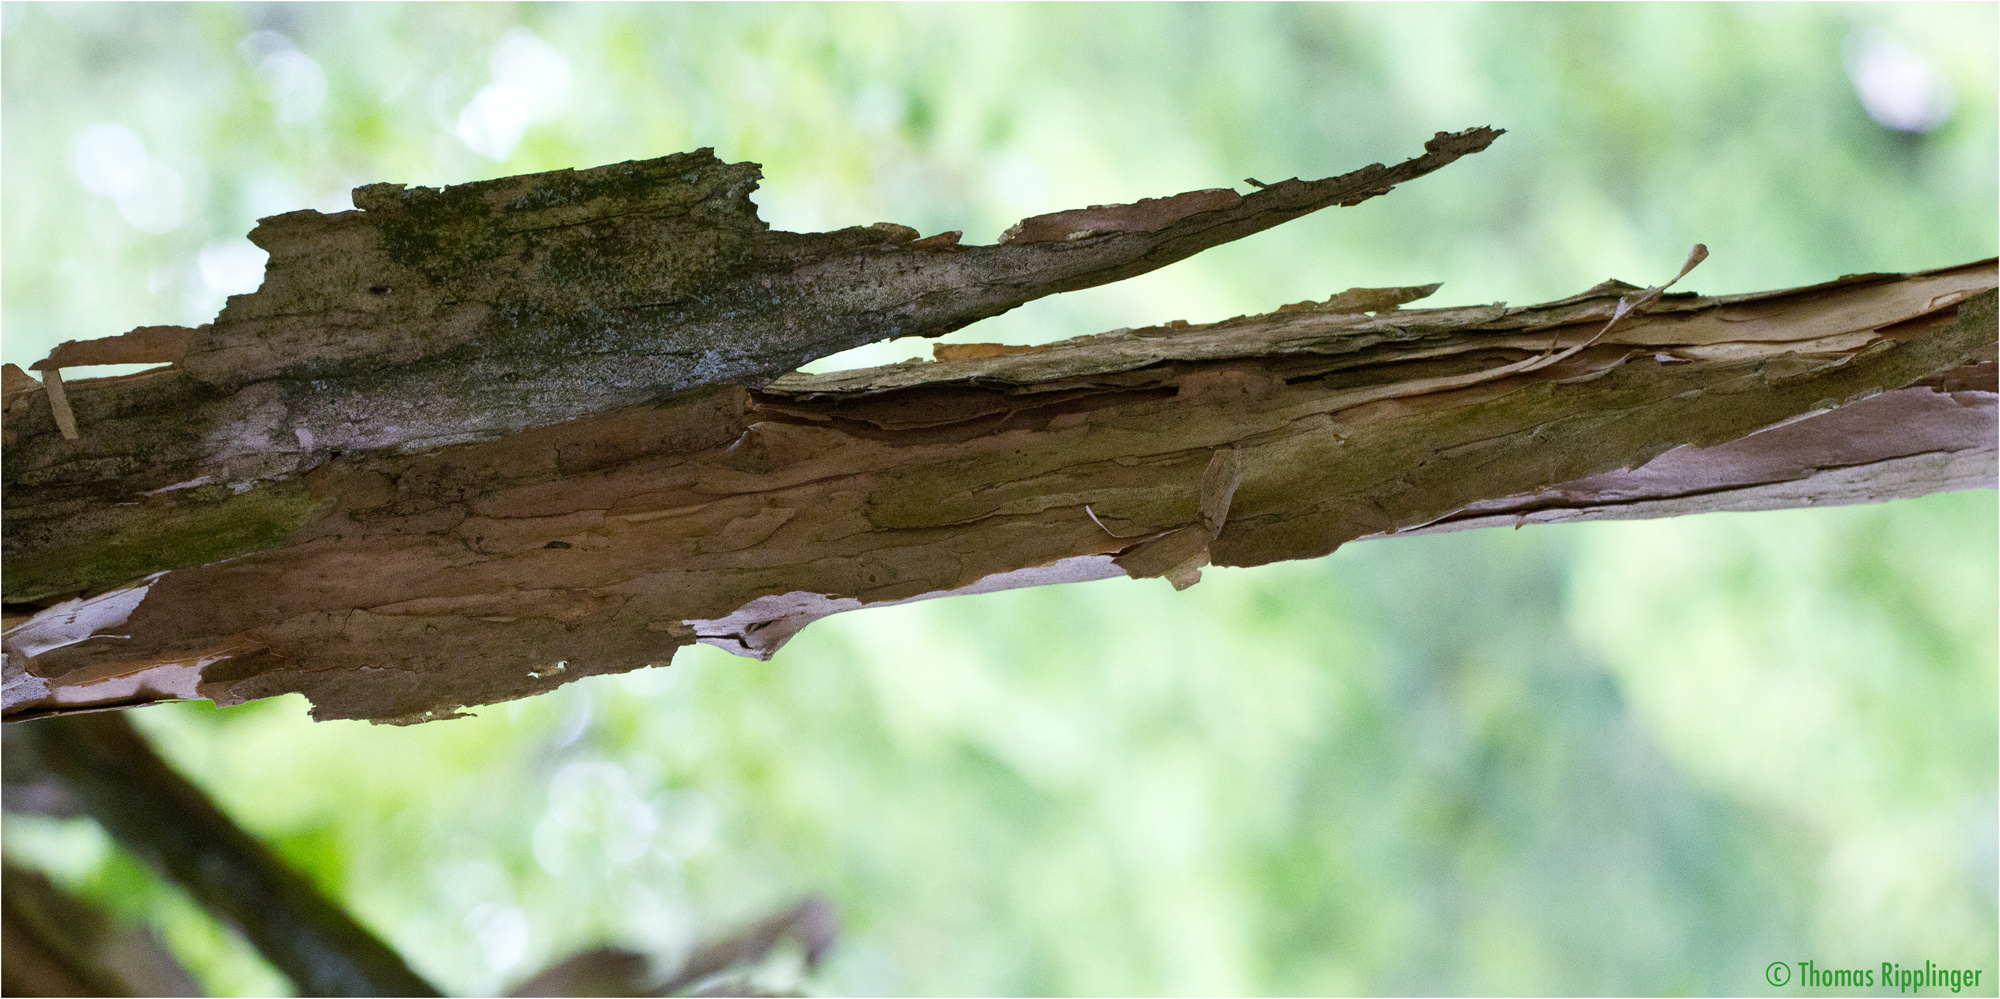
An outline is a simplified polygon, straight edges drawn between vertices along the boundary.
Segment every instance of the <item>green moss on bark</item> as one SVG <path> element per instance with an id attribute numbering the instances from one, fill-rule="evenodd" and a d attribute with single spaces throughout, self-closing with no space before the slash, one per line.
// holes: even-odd
<path id="1" fill-rule="evenodd" d="M 285 481 L 265 484 L 236 495 L 221 486 L 184 490 L 170 502 L 132 506 L 106 531 L 92 534 L 87 542 L 54 547 L 7 561 L 3 593 L 7 602 L 27 602 L 133 579 L 161 570 L 189 568 L 276 546 L 329 508 L 333 498 L 315 498 L 301 482 Z"/>

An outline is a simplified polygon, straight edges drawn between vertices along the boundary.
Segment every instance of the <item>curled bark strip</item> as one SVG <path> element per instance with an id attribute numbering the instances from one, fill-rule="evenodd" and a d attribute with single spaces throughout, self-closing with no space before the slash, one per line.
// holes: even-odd
<path id="1" fill-rule="evenodd" d="M 1619 310 L 1643 290 L 1615 282 L 1545 306 L 1388 310 L 1371 315 L 1298 310 L 1078 338 L 1036 350 L 773 380 L 759 388 L 732 387 L 423 454 L 359 454 L 326 463 L 298 485 L 299 527 L 251 555 L 166 572 L 104 630 L 78 636 L 31 617 L 8 631 L 9 718 L 194 694 L 226 703 L 296 691 L 312 699 L 317 716 L 413 721 L 548 689 L 573 677 L 663 663 L 694 640 L 764 657 L 816 617 L 864 606 L 1124 574 L 1192 584 L 1204 564 L 1247 565 L 1322 555 L 1355 538 L 1456 527 L 1877 500 L 1994 484 L 1995 264 L 1986 261 L 1913 275 L 1865 275 L 1789 291 L 1717 297 L 1662 293 L 1643 311 Z M 197 487 L 161 494 L 157 518 L 190 518 L 213 502 Z M 20 636 L 60 632 L 67 641 L 29 651 Z"/>
<path id="2" fill-rule="evenodd" d="M 1543 367 L 1557 363 L 1601 341 L 1619 321 L 1628 315 L 1641 311 L 1657 299 L 1709 256 L 1706 246 L 1698 243 L 1694 246 L 1679 272 L 1663 285 L 1651 287 L 1632 300 L 1620 297 L 1611 317 L 1597 333 L 1583 342 L 1557 353 L 1561 334 L 1553 337 L 1543 356 L 1536 359 L 1535 367 Z"/>

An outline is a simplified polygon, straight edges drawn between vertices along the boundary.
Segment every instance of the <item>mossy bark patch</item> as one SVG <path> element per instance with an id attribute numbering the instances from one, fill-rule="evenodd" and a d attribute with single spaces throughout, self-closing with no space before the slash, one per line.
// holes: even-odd
<path id="1" fill-rule="evenodd" d="M 264 484 L 234 495 L 225 487 L 200 487 L 179 491 L 181 495 L 118 509 L 90 540 L 7 559 L 4 578 L 5 598 L 9 603 L 34 601 L 100 586 L 106 581 L 133 579 L 156 571 L 196 567 L 278 545 L 332 506 L 330 498 L 314 498 L 301 482 L 289 481 Z"/>

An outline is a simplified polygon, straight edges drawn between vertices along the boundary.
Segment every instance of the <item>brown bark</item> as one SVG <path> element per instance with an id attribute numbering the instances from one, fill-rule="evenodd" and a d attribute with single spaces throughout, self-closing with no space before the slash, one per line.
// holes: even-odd
<path id="1" fill-rule="evenodd" d="M 865 605 L 1122 574 L 1191 585 L 1202 567 L 1315 557 L 1357 538 L 1478 526 L 1865 501 L 1994 484 L 1994 265 L 1991 261 L 1914 275 L 1860 275 L 1801 290 L 1709 298 L 1613 283 L 1534 308 L 1400 309 L 1436 288 L 1365 289 L 1220 323 L 1123 330 L 1040 347 L 946 346 L 933 362 L 716 385 L 692 376 L 664 398 L 593 385 L 553 410 L 442 391 L 443 409 L 498 405 L 494 421 L 408 436 L 411 388 L 470 347 L 383 347 L 379 323 L 346 344 L 332 304 L 285 322 L 224 317 L 176 368 L 105 384 L 71 384 L 81 441 L 65 442 L 32 380 L 10 379 L 8 479 L 8 598 L 22 602 L 6 633 L 7 718 L 200 695 L 225 703 L 295 691 L 313 700 L 316 716 L 409 721 L 549 689 L 574 677 L 662 663 L 693 640 L 765 657 L 813 618 Z M 902 308 L 939 331 L 1001 302 L 1130 273 L 1323 203 L 1356 200 L 1492 140 L 1478 131 L 1434 139 L 1427 157 L 1326 182 L 1277 184 L 1245 197 L 1215 191 L 1029 219 L 998 246 L 947 251 L 900 235 L 891 249 L 834 249 L 922 271 L 915 284 L 868 285 L 871 264 L 819 270 L 805 302 L 835 318 L 875 313 L 845 304 L 835 272 L 868 286 L 869 309 Z M 192 461 L 287 455 L 234 485 L 180 483 L 131 457 L 187 399 L 241 400 L 302 371 L 350 378 L 327 397 L 404 401 L 350 427 L 359 451 L 284 445 L 315 396 L 271 395 L 260 436 L 211 435 Z M 480 212 L 543 211 L 519 184 L 495 181 L 430 219 L 512 252 Z M 271 289 L 305 298 L 303 272 L 275 249 Z M 646 249 L 615 233 L 596 237 L 639 272 Z M 491 296 L 507 295 L 506 268 L 466 265 Z M 383 221 L 374 253 L 416 237 Z M 265 378 L 226 391 L 216 365 Z M 562 186 L 541 174 L 529 192 Z"/>
<path id="2" fill-rule="evenodd" d="M 295 478 L 342 454 L 420 451 L 643 405 L 722 384 L 760 384 L 817 357 L 890 337 L 940 335 L 1046 295 L 1120 280 L 1331 205 L 1353 205 L 1484 149 L 1501 133 L 1482 128 L 1435 135 L 1418 158 L 1316 181 L 1287 180 L 1244 195 L 1217 189 L 1028 218 L 992 246 L 966 246 L 891 223 L 809 234 L 770 231 L 749 199 L 761 173 L 755 163 L 723 164 L 709 150 L 586 170 L 518 176 L 437 190 L 376 183 L 353 192 L 358 210 L 327 215 L 308 210 L 263 219 L 249 237 L 271 254 L 259 291 L 231 298 L 214 323 L 193 330 L 147 326 L 107 340 L 68 343 L 32 367 L 45 373 L 41 393 L 18 371 L 6 380 L 5 596 L 10 602 L 107 585 L 272 546 L 313 516 Z M 63 366 L 117 362 L 173 363 L 167 372 L 64 386 Z M 156 517 L 120 505 L 161 491 L 180 492 L 178 513 Z"/>
<path id="3" fill-rule="evenodd" d="M 699 640 L 764 657 L 812 619 L 863 605 L 1121 574 L 1191 584 L 1203 564 L 1247 565 L 1320 555 L 1357 538 L 1460 526 L 1873 500 L 1994 482 L 1993 262 L 1910 276 L 1863 276 L 1796 291 L 1717 298 L 1670 296 L 1602 333 L 1628 287 L 1607 287 L 1550 305 L 1358 313 L 1301 308 L 1207 325 L 1124 330 L 1021 352 L 777 380 L 760 390 L 723 387 L 672 405 L 633 409 L 414 457 L 366 456 L 330 462 L 305 480 L 332 508 L 283 546 L 48 610 L 8 634 L 25 667 L 11 682 L 17 715 L 184 696 L 236 700 L 303 691 L 319 716 L 414 720 L 549 688 L 577 676 L 667 662 L 676 646 Z"/>

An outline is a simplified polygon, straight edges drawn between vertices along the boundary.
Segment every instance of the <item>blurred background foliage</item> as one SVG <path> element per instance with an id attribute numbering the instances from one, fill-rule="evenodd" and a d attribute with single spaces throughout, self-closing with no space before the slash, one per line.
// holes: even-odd
<path id="1" fill-rule="evenodd" d="M 831 961 L 805 980 L 781 959 L 760 971 L 765 986 L 830 993 L 1761 992 L 1768 961 L 1996 968 L 1996 506 L 1986 490 L 1866 507 L 1424 537 L 1357 545 L 1317 562 L 1212 572 L 1192 591 L 1117 580 L 865 611 L 817 623 L 769 664 L 696 648 L 657 668 L 406 730 L 310 721 L 297 697 L 225 709 L 185 703 L 135 712 L 165 753 L 450 991 L 490 993 L 583 946 L 623 943 L 672 962 L 694 943 L 816 890 L 835 900 L 846 927 Z M 303 207 L 342 211 L 360 182 L 441 184 L 711 147 L 764 165 L 763 217 L 795 231 L 894 221 L 987 243 L 1022 215 L 1263 179 L 1324 176 L 1415 154 L 1432 131 L 1489 124 L 1510 130 L 1491 150 L 1358 208 L 1329 210 L 1130 282 L 1034 303 L 950 338 L 1028 343 L 1174 319 L 1211 320 L 1362 286 L 1447 282 L 1433 304 L 1547 300 L 1612 277 L 1661 281 L 1698 240 L 1715 253 L 1688 283 L 1711 295 L 1959 263 L 1994 254 L 2000 207 L 1993 4 L 1817 5 L 159 5 L 6 3 L 1 68 L 5 359 L 25 365 L 57 343 L 162 322 L 197 324 L 259 280 L 263 255 L 242 238 L 258 217 Z M 121 914 L 151 922 L 212 991 L 267 995 L 289 988 L 244 944 L 81 821 L 7 816 L 4 849 Z M 899 360 L 926 346 L 898 341 L 815 362 L 820 369 Z"/>

